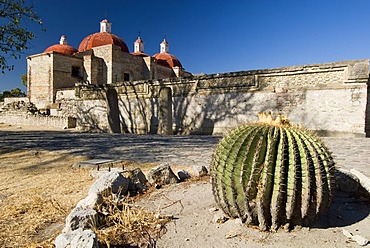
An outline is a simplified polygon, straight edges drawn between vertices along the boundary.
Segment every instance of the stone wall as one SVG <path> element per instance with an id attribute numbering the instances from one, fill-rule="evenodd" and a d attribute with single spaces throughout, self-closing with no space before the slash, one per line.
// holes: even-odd
<path id="1" fill-rule="evenodd" d="M 75 84 L 82 79 L 84 75 L 83 68 L 83 62 L 81 58 L 79 58 L 55 52 L 39 54 L 28 57 L 28 85 L 27 87 L 30 98 L 30 102 L 34 103 L 39 109 L 48 108 L 49 104 L 54 102 L 56 95 L 56 90 L 70 87 L 74 87 Z M 80 69 L 79 75 L 72 75 L 72 66 Z"/>
<path id="2" fill-rule="evenodd" d="M 50 116 L 37 115 L 23 114 L 7 114 L 5 115 L 0 115 L 0 122 L 3 123 L 13 125 L 21 125 L 19 124 L 25 125 L 38 126 L 46 128 L 44 129 L 53 128 L 65 129 L 68 128 L 75 128 L 76 126 L 76 119 L 72 117 Z"/>
<path id="3" fill-rule="evenodd" d="M 368 98 L 369 60 L 358 60 L 324 64 L 288 67 L 284 68 L 196 76 L 189 78 L 125 82 L 102 86 L 81 85 L 76 88 L 77 124 L 84 129 L 111 131 L 107 107 L 107 92 L 114 90 L 117 94 L 117 98 L 119 109 L 118 114 L 122 132 L 137 133 L 157 133 L 159 120 L 159 93 L 162 88 L 169 87 L 172 91 L 173 132 L 181 134 L 219 134 L 245 122 L 257 120 L 257 113 L 263 111 L 271 111 L 275 114 L 280 113 L 287 114 L 291 122 L 303 125 L 310 129 L 317 130 L 324 133 L 333 132 L 365 135 L 365 130 L 369 130 L 367 123 L 369 122 L 368 105 Z"/>
<path id="4" fill-rule="evenodd" d="M 5 97 L 4 100 L 4 104 L 7 104 L 15 102 L 23 101 L 25 102 L 29 102 L 29 98 L 27 97 Z"/>

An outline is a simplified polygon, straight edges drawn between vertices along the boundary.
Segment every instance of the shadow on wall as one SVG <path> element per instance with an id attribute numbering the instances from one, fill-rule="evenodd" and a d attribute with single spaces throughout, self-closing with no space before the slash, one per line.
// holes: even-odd
<path id="1" fill-rule="evenodd" d="M 115 133 L 121 133 L 121 129 L 119 113 L 118 101 L 118 97 L 117 92 L 115 89 L 108 89 L 106 94 L 107 104 L 107 113 L 109 128 L 110 128 L 110 132 Z"/>
<path id="2" fill-rule="evenodd" d="M 249 93 L 241 95 L 237 92 L 232 92 L 200 93 L 196 90 L 195 92 L 190 92 L 189 88 L 182 88 L 184 92 L 179 92 L 179 88 L 172 88 L 160 81 L 159 84 L 154 85 L 149 82 L 144 82 L 148 85 L 149 92 L 142 93 L 139 85 L 127 82 L 121 86 L 122 92 L 120 95 L 114 88 L 110 88 L 107 92 L 107 111 L 109 128 L 111 132 L 116 132 L 142 134 L 172 134 L 209 135 L 215 134 L 215 125 L 219 122 L 225 122 L 221 125 L 226 125 L 230 120 L 234 124 L 240 124 L 245 122 L 245 119 L 237 120 L 239 114 L 241 116 L 249 112 L 254 117 L 256 110 L 252 110 L 253 104 L 250 102 L 253 97 L 253 93 Z M 172 103 L 168 104 L 170 99 L 164 100 L 166 94 L 160 95 L 166 89 L 170 90 L 172 97 Z M 163 118 L 172 112 L 173 118 Z M 170 120 L 170 123 L 166 123 L 166 119 Z M 259 111 L 265 111 L 265 109 L 259 109 Z"/>
<path id="3" fill-rule="evenodd" d="M 149 133 L 150 128 L 148 124 L 148 119 L 150 115 L 148 113 L 148 108 L 153 108 L 153 106 L 148 106 L 147 102 L 144 97 L 140 97 L 139 93 L 135 86 L 132 82 L 125 82 L 122 87 L 124 88 L 123 93 L 118 99 L 119 118 L 119 122 L 121 126 L 121 131 L 124 133 L 138 133 L 145 134 Z M 151 122 L 152 120 L 152 116 L 149 120 Z"/>
<path id="4" fill-rule="evenodd" d="M 109 131 L 106 128 L 99 126 L 100 120 L 99 114 L 96 111 L 96 107 L 85 108 L 78 105 L 77 110 L 77 126 L 83 131 L 101 132 L 105 132 Z"/>
<path id="5" fill-rule="evenodd" d="M 366 137 L 370 137 L 370 77 L 367 83 L 367 99 L 365 115 L 365 130 Z"/>
<path id="6" fill-rule="evenodd" d="M 238 115 L 245 115 L 248 111 L 252 117 L 255 114 L 252 109 L 253 106 L 250 102 L 253 97 L 253 94 L 243 94 L 242 98 L 235 92 L 228 92 L 220 94 L 218 93 L 212 94 L 213 93 L 203 94 L 194 93 L 183 96 L 174 97 L 174 134 L 192 134 L 211 135 L 219 132 L 215 128 L 216 124 L 220 122 L 232 122 L 235 124 L 241 124 L 245 122 L 245 120 L 238 120 Z M 259 110 L 264 112 L 264 109 Z"/>

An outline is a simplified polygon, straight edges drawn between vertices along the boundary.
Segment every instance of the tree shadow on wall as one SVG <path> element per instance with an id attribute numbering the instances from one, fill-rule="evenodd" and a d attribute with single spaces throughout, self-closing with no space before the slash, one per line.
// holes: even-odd
<path id="1" fill-rule="evenodd" d="M 128 82 L 124 82 L 114 86 L 120 92 L 114 91 L 108 92 L 107 102 L 110 126 L 117 130 L 119 130 L 115 123 L 119 120 L 121 132 L 128 133 L 144 133 L 154 134 L 158 133 L 159 119 L 159 95 L 160 89 L 167 87 L 171 87 L 173 93 L 172 97 L 173 111 L 173 128 L 174 134 L 197 134 L 210 135 L 221 132 L 214 129 L 218 126 L 222 128 L 233 127 L 236 125 L 255 120 L 257 112 L 266 110 L 269 106 L 260 106 L 256 107 L 251 103 L 254 96 L 252 92 L 246 91 L 246 88 L 242 88 L 243 93 L 239 92 L 241 88 L 235 89 L 236 88 L 229 89 L 226 87 L 212 88 L 198 88 L 193 81 L 175 81 L 177 82 L 157 80 L 158 81 Z"/>
<path id="2" fill-rule="evenodd" d="M 77 106 L 77 126 L 78 126 L 83 130 L 81 131 L 98 132 L 107 132 L 108 130 L 100 125 L 100 118 L 98 114 L 96 112 L 96 107 L 83 108 L 79 106 Z"/>
<path id="3" fill-rule="evenodd" d="M 252 119 L 255 114 L 252 109 L 253 106 L 251 102 L 253 95 L 252 93 L 243 94 L 233 91 L 226 92 L 214 91 L 216 92 L 208 91 L 200 92 L 197 90 L 194 92 L 174 96 L 174 111 L 175 133 L 178 134 L 194 134 L 211 135 L 220 131 L 214 129 L 218 122 L 225 122 L 222 127 L 227 127 L 231 125 L 227 122 L 231 122 L 238 125 L 246 122 L 246 120 L 237 118 L 240 115 L 244 115 L 249 112 Z M 261 107 L 260 111 L 265 111 Z"/>
<path id="4" fill-rule="evenodd" d="M 154 115 L 151 115 L 151 119 L 148 120 L 149 117 L 148 108 L 153 109 L 153 106 L 149 106 L 148 101 L 145 97 L 147 92 L 138 92 L 137 87 L 144 87 L 147 82 L 143 82 L 138 85 L 131 82 L 124 82 L 121 87 L 124 89 L 122 93 L 118 99 L 118 103 L 117 105 L 119 109 L 119 119 L 122 129 L 123 133 L 149 133 L 155 131 L 151 129 L 151 125 L 147 122 L 155 122 Z"/>

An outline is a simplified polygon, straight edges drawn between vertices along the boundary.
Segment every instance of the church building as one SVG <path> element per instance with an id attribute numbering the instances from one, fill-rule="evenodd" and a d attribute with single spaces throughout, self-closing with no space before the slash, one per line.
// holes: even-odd
<path id="1" fill-rule="evenodd" d="M 73 88 L 76 83 L 81 83 L 97 85 L 112 84 L 126 81 L 147 80 L 154 80 L 168 78 L 189 77 L 193 75 L 185 70 L 177 57 L 169 53 L 169 45 L 165 38 L 160 45 L 160 52 L 152 56 L 150 56 L 144 52 L 144 43 L 140 36 L 134 43 L 134 51 L 130 53 L 126 43 L 119 37 L 111 33 L 112 24 L 107 20 L 100 21 L 100 32 L 94 33 L 84 38 L 79 45 L 78 50 L 68 44 L 66 36 L 62 35 L 58 44 L 53 45 L 45 49 L 43 53 L 32 55 L 27 58 L 27 70 L 28 84 L 27 89 L 30 102 L 34 103 L 38 109 L 48 109 L 51 104 L 55 102 L 56 92 L 59 90 Z"/>

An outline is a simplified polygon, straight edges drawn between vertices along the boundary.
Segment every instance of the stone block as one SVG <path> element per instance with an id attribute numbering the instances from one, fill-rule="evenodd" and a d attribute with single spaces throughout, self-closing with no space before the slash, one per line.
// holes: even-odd
<path id="1" fill-rule="evenodd" d="M 179 180 L 172 170 L 170 166 L 162 164 L 163 165 L 160 165 L 151 169 L 148 173 L 147 178 L 149 182 L 149 183 L 154 184 L 161 185 L 178 183 L 180 181 Z"/>
<path id="2" fill-rule="evenodd" d="M 127 194 L 129 186 L 130 180 L 126 178 L 121 174 L 115 171 L 113 171 L 106 174 L 103 174 L 91 187 L 88 193 L 89 194 L 103 194 L 109 192 L 116 194 L 118 193 L 121 194 Z"/>

